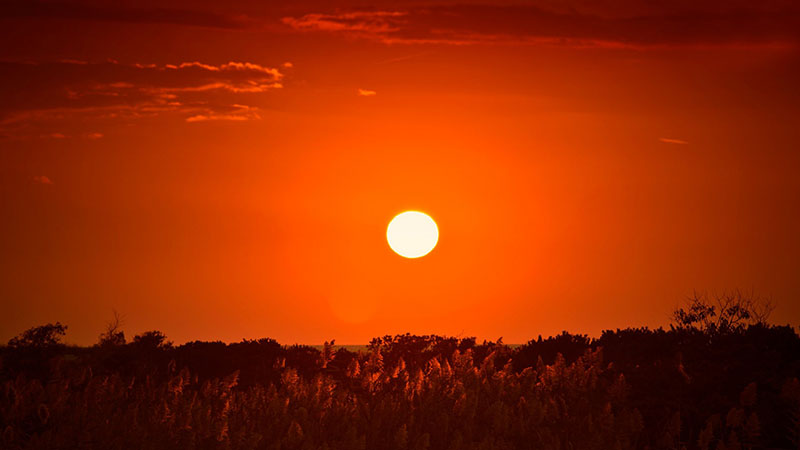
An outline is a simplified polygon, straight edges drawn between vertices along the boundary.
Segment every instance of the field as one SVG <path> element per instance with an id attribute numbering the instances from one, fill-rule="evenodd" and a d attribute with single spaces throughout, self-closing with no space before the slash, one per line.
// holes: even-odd
<path id="1" fill-rule="evenodd" d="M 800 443 L 800 338 L 792 327 L 755 323 L 726 326 L 689 324 L 685 321 L 667 330 L 631 329 L 608 331 L 596 339 L 565 333 L 512 348 L 500 342 L 477 343 L 474 338 L 400 335 L 376 338 L 363 350 L 326 344 L 320 348 L 282 345 L 269 339 L 236 343 L 195 342 L 174 346 L 159 332 L 146 333 L 125 344 L 123 333 L 111 327 L 96 347 L 59 346 L 60 323 L 30 330 L 2 348 L 0 423 L 3 449 L 489 449 L 716 449 L 797 448 Z"/>

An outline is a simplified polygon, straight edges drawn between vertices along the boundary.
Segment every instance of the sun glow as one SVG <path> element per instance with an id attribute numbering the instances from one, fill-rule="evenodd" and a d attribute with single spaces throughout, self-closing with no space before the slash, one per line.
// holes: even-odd
<path id="1" fill-rule="evenodd" d="M 424 213 L 416 211 L 406 211 L 394 217 L 389 224 L 387 230 L 387 240 L 393 251 L 402 256 L 408 258 L 418 258 L 426 255 L 435 247 L 438 241 L 439 232 L 436 224 L 431 217 Z"/>

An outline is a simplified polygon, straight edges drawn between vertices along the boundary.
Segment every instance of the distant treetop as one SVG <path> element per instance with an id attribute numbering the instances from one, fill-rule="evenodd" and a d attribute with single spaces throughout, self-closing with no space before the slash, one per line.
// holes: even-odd
<path id="1" fill-rule="evenodd" d="M 38 349 L 55 347 L 65 345 L 60 341 L 66 333 L 67 327 L 59 322 L 54 324 L 50 323 L 44 325 L 31 328 L 8 341 L 8 346 L 14 348 L 34 348 Z"/>

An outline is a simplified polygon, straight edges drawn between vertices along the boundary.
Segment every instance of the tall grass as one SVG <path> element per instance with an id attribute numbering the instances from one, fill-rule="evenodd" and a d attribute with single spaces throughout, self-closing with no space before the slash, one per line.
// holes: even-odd
<path id="1" fill-rule="evenodd" d="M 344 377 L 337 381 L 322 374 L 306 379 L 291 368 L 282 369 L 280 383 L 236 389 L 238 372 L 223 378 L 201 382 L 186 369 L 175 372 L 165 381 L 155 382 L 149 377 L 139 378 L 93 374 L 87 369 L 61 372 L 46 384 L 20 376 L 3 384 L 0 406 L 3 448 L 50 449 L 85 448 L 196 449 L 452 449 L 469 448 L 498 449 L 634 448 L 643 425 L 640 415 L 627 401 L 628 387 L 624 377 L 609 372 L 601 362 L 599 352 L 590 353 L 569 365 L 564 360 L 515 373 L 509 365 L 497 370 L 490 355 L 478 367 L 469 351 L 430 360 L 426 367 L 410 370 L 401 359 L 394 367 L 381 367 L 379 349 L 352 364 Z"/>

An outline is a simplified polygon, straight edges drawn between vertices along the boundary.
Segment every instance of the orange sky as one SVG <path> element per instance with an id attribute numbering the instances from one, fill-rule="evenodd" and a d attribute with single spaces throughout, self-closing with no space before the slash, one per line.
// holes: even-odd
<path id="1" fill-rule="evenodd" d="M 779 323 L 800 323 L 800 88 L 800 8 L 792 1 L 678 1 L 659 6 L 642 0 L 491 2 L 348 2 L 166 1 L 45 3 L 14 0 L 0 16 L 0 342 L 33 325 L 57 320 L 69 325 L 68 342 L 93 344 L 116 308 L 123 316 L 127 335 L 158 328 L 176 342 L 271 337 L 285 343 L 365 343 L 373 336 L 406 332 L 472 336 L 518 342 L 567 330 L 595 335 L 606 328 L 667 325 L 670 312 L 693 292 L 752 291 L 777 303 L 773 319 Z M 426 257 L 410 261 L 392 253 L 385 240 L 385 227 L 394 215 L 409 208 L 427 212 L 439 223 L 440 244 Z"/>

